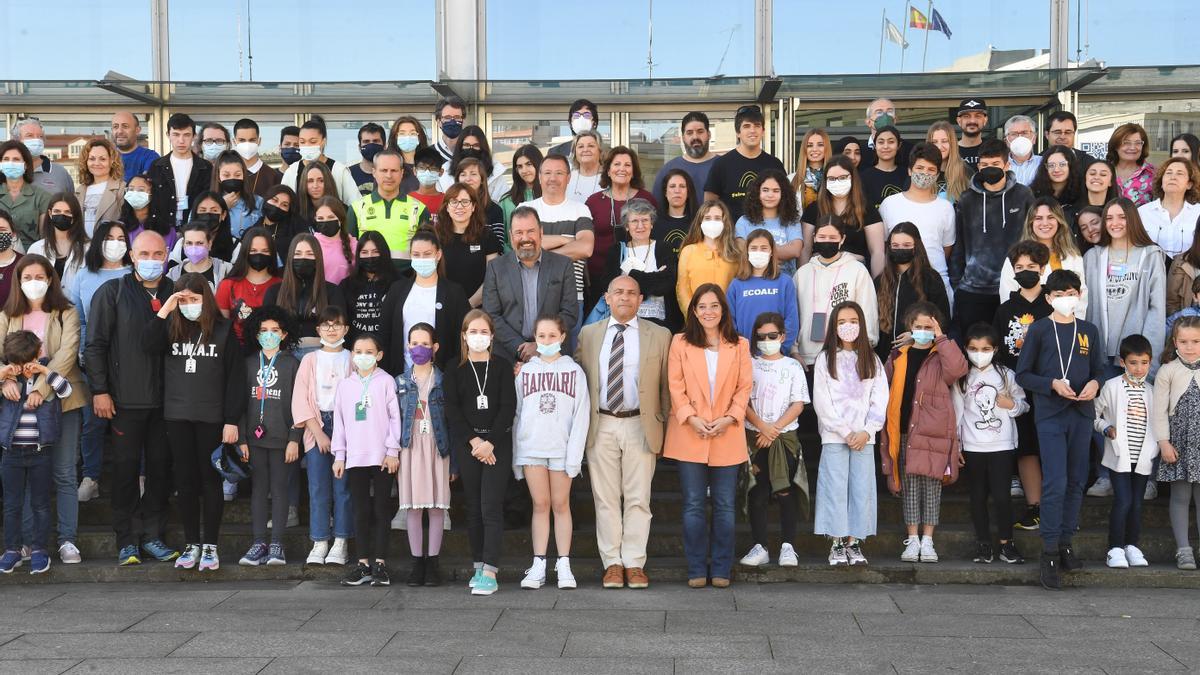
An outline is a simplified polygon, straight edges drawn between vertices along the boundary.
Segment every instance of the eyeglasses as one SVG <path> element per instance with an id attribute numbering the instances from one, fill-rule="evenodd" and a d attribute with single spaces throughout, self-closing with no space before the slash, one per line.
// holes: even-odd
<path id="1" fill-rule="evenodd" d="M 339 323 L 328 322 L 317 325 L 317 329 L 323 331 L 333 331 L 347 327 L 345 326 L 347 325 Z"/>
<path id="2" fill-rule="evenodd" d="M 1144 141 L 1140 140 L 1127 140 L 1121 143 L 1121 148 L 1141 149 L 1145 145 Z"/>
<path id="3" fill-rule="evenodd" d="M 591 112 L 586 110 L 584 111 L 577 111 L 571 114 L 571 119 L 581 119 L 592 120 L 593 116 Z"/>
<path id="4" fill-rule="evenodd" d="M 446 121 L 456 121 L 463 122 L 465 119 L 465 117 L 460 115 L 459 116 L 451 115 L 442 115 L 439 119 Z"/>
<path id="5" fill-rule="evenodd" d="M 1047 169 L 1052 170 L 1058 170 L 1065 169 L 1069 167 L 1069 162 L 1047 162 L 1046 165 Z"/>
<path id="6" fill-rule="evenodd" d="M 462 199 L 458 200 L 452 200 L 447 202 L 447 205 L 452 208 L 465 208 L 469 206 L 473 205 L 473 201 L 469 199 Z"/>
<path id="7" fill-rule="evenodd" d="M 755 336 L 756 340 L 762 341 L 773 340 L 779 339 L 781 332 L 769 332 L 767 333 L 756 333 Z"/>
<path id="8" fill-rule="evenodd" d="M 1023 137 L 1033 139 L 1034 135 L 1032 131 L 1015 131 L 1007 133 L 1007 137 L 1012 138 L 1019 137 Z"/>

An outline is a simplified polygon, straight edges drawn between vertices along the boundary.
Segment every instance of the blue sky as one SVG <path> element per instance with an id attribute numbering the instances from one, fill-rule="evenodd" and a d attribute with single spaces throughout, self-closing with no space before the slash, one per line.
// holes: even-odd
<path id="1" fill-rule="evenodd" d="M 435 76 L 433 1 L 301 0 L 249 0 L 253 18 L 254 80 L 429 80 Z M 648 0 L 568 2 L 561 0 L 489 0 L 489 76 L 494 79 L 632 78 L 647 75 Z M 150 78 L 150 0 L 3 0 L 0 11 L 0 79 L 97 79 L 111 69 L 136 78 Z M 902 29 L 905 4 L 897 1 L 819 2 L 812 0 L 775 0 L 774 57 L 777 74 L 876 72 L 882 9 Z M 654 0 L 654 76 L 679 77 L 750 74 L 753 69 L 753 0 Z M 1086 0 L 1088 20 L 1083 27 L 1090 55 L 1117 66 L 1199 62 L 1193 51 L 1194 11 L 1181 0 L 1159 0 L 1140 4 L 1132 17 L 1129 3 L 1116 0 Z M 1049 0 L 946 0 L 935 5 L 952 28 L 952 40 L 937 32 L 929 34 L 928 69 L 933 70 L 992 45 L 999 49 L 1049 47 Z M 242 10 L 242 47 L 246 48 L 245 0 L 173 0 L 170 7 L 172 79 L 222 81 L 239 80 L 237 12 Z M 924 33 L 909 29 L 905 71 L 920 70 Z M 885 44 L 884 71 L 900 70 L 900 47 Z M 1075 13 L 1079 0 L 1072 0 L 1071 58 L 1076 46 Z M 243 55 L 241 77 L 250 75 Z"/>

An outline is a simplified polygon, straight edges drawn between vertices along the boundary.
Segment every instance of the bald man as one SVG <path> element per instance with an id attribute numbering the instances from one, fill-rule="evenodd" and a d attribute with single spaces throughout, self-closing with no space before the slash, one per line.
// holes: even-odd
<path id="1" fill-rule="evenodd" d="M 142 332 L 173 292 L 173 283 L 163 275 L 168 254 L 165 239 L 154 231 L 144 231 L 135 238 L 130 255 L 135 267 L 129 275 L 105 282 L 96 292 L 90 305 L 83 364 L 93 395 L 94 415 L 111 420 L 113 435 L 110 460 L 112 516 L 120 565 L 139 564 L 143 550 L 147 556 L 163 561 L 173 560 L 180 554 L 164 543 L 169 491 L 167 433 L 163 417 L 162 357 L 150 355 L 142 346 Z M 145 490 L 139 497 L 139 465 L 145 453 Z M 142 532 L 133 530 L 133 514 L 140 509 Z"/>
<path id="2" fill-rule="evenodd" d="M 140 122 L 133 113 L 126 111 L 118 111 L 113 116 L 111 122 L 111 140 L 120 152 L 124 169 L 124 178 L 127 183 L 132 177 L 144 174 L 149 170 L 150 165 L 161 156 L 155 151 L 140 145 L 139 139 L 141 131 Z"/>

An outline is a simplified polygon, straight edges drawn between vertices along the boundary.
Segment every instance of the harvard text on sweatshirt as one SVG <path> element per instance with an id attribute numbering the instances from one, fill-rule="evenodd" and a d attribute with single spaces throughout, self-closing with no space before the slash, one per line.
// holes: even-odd
<path id="1" fill-rule="evenodd" d="M 567 475 L 575 478 L 580 472 L 590 419 L 590 407 L 588 385 L 582 369 L 570 357 L 562 356 L 550 363 L 537 356 L 525 364 L 515 378 L 516 396 L 516 422 L 514 428 L 514 471 L 518 479 L 522 478 L 522 460 L 530 458 L 565 459 Z"/>

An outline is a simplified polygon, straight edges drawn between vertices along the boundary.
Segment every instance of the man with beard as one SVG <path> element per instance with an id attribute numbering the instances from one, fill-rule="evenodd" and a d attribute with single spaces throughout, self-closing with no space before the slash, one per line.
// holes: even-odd
<path id="1" fill-rule="evenodd" d="M 119 111 L 112 116 L 110 138 L 121 154 L 125 181 L 127 182 L 135 176 L 141 175 L 147 172 L 152 164 L 160 155 L 152 149 L 140 145 L 139 141 L 141 130 L 140 123 L 135 115 L 127 111 Z"/>
<path id="2" fill-rule="evenodd" d="M 982 133 L 988 122 L 988 109 L 983 98 L 973 97 L 961 100 L 956 119 L 957 123 L 962 133 L 962 137 L 959 143 L 959 153 L 962 160 L 967 166 L 969 174 L 973 175 L 978 168 L 979 158 L 979 148 L 983 141 Z"/>
<path id="3" fill-rule="evenodd" d="M 666 162 L 657 172 L 651 193 L 657 197 L 662 194 L 662 182 L 667 173 L 674 169 L 680 169 L 688 173 L 697 189 L 692 196 L 694 209 L 700 207 L 702 196 L 701 191 L 707 180 L 708 174 L 717 155 L 709 149 L 711 136 L 709 119 L 704 112 L 689 112 L 682 120 L 680 128 L 683 154 Z"/>

